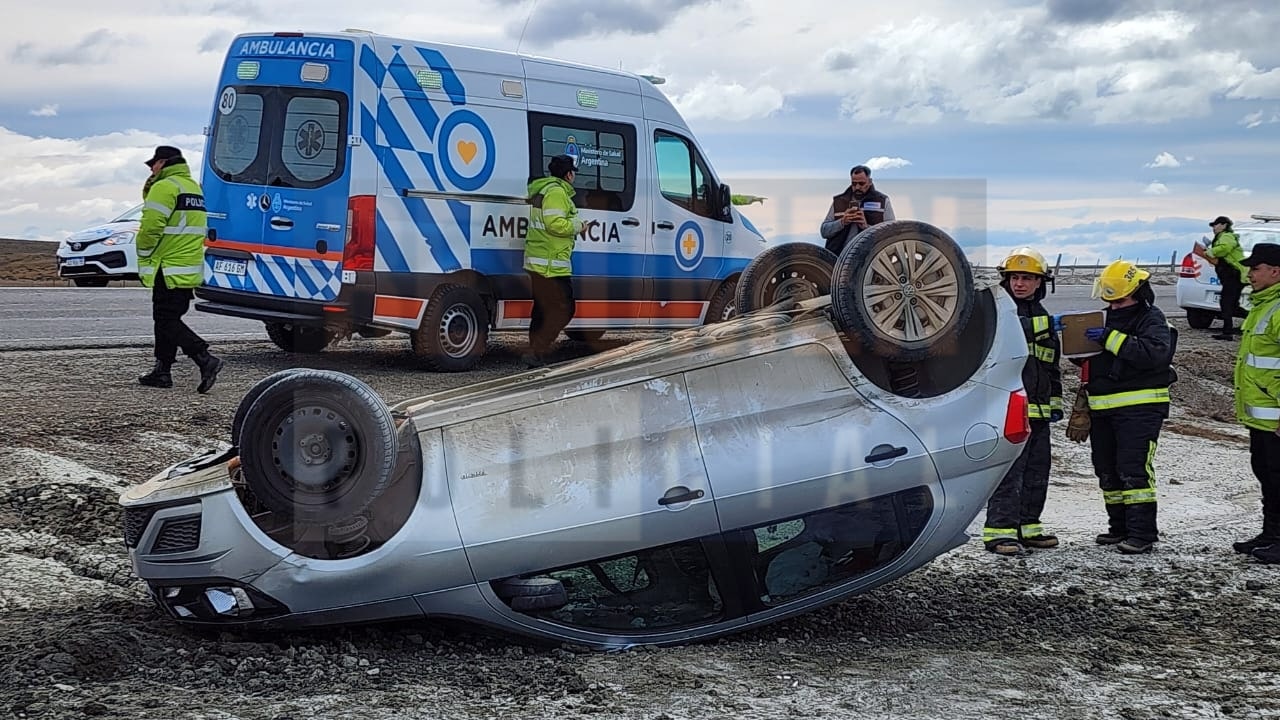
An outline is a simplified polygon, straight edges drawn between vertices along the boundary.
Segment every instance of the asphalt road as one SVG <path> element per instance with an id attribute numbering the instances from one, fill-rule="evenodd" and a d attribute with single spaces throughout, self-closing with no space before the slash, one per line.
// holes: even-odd
<path id="1" fill-rule="evenodd" d="M 149 290 L 142 288 L 0 288 L 0 350 L 37 349 L 76 347 L 149 346 L 152 340 Z M 192 328 L 210 341 L 267 339 L 262 325 L 255 321 L 214 315 L 193 310 L 186 317 Z M 1061 286 L 1043 302 L 1047 309 L 1055 313 L 1099 308 L 1101 303 L 1090 298 L 1090 285 Z M 1171 316 L 1181 316 L 1183 312 L 1174 306 L 1174 287 L 1170 285 L 1155 286 L 1159 305 Z"/>

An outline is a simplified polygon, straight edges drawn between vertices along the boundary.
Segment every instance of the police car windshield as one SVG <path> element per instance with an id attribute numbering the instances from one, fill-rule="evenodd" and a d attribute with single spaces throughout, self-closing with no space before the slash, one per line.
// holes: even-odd
<path id="1" fill-rule="evenodd" d="M 135 221 L 140 221 L 143 207 L 141 204 L 132 208 L 123 214 L 110 221 L 110 223 L 117 223 Z"/>
<path id="2" fill-rule="evenodd" d="M 243 86 L 229 86 L 221 92 L 213 134 L 213 149 L 209 166 L 225 182 L 298 188 L 318 188 L 342 176 L 345 170 L 348 100 L 345 94 L 316 89 Z"/>
<path id="3" fill-rule="evenodd" d="M 1247 254 L 1256 243 L 1280 243 L 1280 227 L 1275 228 L 1261 229 L 1252 228 L 1236 230 L 1242 248 Z"/>

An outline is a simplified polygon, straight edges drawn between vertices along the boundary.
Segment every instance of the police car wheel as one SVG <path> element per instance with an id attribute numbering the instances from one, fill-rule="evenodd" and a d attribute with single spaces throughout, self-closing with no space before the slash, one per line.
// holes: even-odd
<path id="1" fill-rule="evenodd" d="M 1208 329 L 1214 320 L 1218 318 L 1220 313 L 1207 310 L 1192 308 L 1186 308 L 1186 315 L 1189 327 L 1193 329 Z"/>
<path id="2" fill-rule="evenodd" d="M 276 345 L 287 352 L 310 354 L 318 353 L 326 349 L 335 337 L 334 333 L 326 329 L 309 326 L 294 325 L 290 323 L 274 322 L 264 322 L 269 339 Z"/>
<path id="3" fill-rule="evenodd" d="M 240 457 L 245 483 L 262 505 L 294 525 L 332 525 L 360 513 L 382 494 L 391 481 L 398 449 L 393 417 L 385 404 L 369 386 L 354 377 L 333 371 L 300 369 L 265 388 L 249 408 L 242 424 Z"/>
<path id="4" fill-rule="evenodd" d="M 445 284 L 438 287 L 430 298 L 420 327 L 411 334 L 412 351 L 428 369 L 441 372 L 459 372 L 471 370 L 486 350 L 489 326 L 489 316 L 482 298 L 476 290 L 466 286 L 454 284 Z"/>
<path id="5" fill-rule="evenodd" d="M 744 270 L 737 283 L 736 314 L 743 315 L 788 300 L 800 301 L 824 296 L 831 292 L 832 272 L 837 257 L 823 247 L 807 243 L 795 242 L 777 245 L 765 251 L 752 260 Z"/>
<path id="6" fill-rule="evenodd" d="M 304 370 L 303 368 L 290 368 L 272 374 L 259 381 L 247 391 L 236 409 L 231 426 L 231 445 L 238 447 L 245 417 L 249 409 L 265 390 L 285 378 Z"/>
<path id="7" fill-rule="evenodd" d="M 106 287 L 109 282 L 109 278 L 93 277 L 89 277 L 85 278 L 74 278 L 73 281 L 76 287 L 90 287 L 95 288 Z"/>
<path id="8" fill-rule="evenodd" d="M 971 266 L 957 243 L 941 229 L 923 222 L 902 220 L 873 225 L 848 243 L 835 264 L 832 299 L 833 318 L 840 331 L 882 359 L 912 363 L 941 353 L 953 346 L 968 323 L 974 307 L 974 281 Z"/>

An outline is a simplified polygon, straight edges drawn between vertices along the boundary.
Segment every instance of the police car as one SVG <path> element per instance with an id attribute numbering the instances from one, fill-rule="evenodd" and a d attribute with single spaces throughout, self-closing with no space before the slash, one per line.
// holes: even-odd
<path id="1" fill-rule="evenodd" d="M 58 277 L 72 280 L 77 287 L 104 287 L 112 280 L 138 280 L 136 248 L 134 241 L 140 226 L 142 205 L 138 205 L 107 223 L 78 231 L 61 241 L 56 252 Z"/>
<path id="2" fill-rule="evenodd" d="M 696 326 L 732 315 L 736 281 L 749 261 L 766 248 L 763 236 L 735 206 L 688 126 L 657 86 L 662 79 L 517 54 L 348 31 L 241 35 L 233 40 L 225 60 L 207 133 L 202 180 L 210 219 L 204 283 L 197 310 L 263 321 L 272 340 L 290 352 L 319 352 L 340 336 L 404 332 L 427 368 L 446 371 L 468 370 L 484 352 L 489 331 L 527 329 L 532 307 L 529 281 L 523 269 L 523 243 L 528 222 L 527 183 L 545 175 L 549 158 L 564 153 L 576 159 L 575 200 L 585 225 L 572 260 L 577 311 L 568 336 L 588 340 L 614 329 L 672 329 Z"/>
<path id="3" fill-rule="evenodd" d="M 1188 326 L 1197 329 L 1206 329 L 1221 316 L 1219 302 L 1221 290 L 1215 267 L 1205 259 L 1190 252 L 1182 259 L 1176 289 L 1176 304 L 1187 312 Z M 1254 214 L 1249 217 L 1256 222 L 1239 224 L 1232 226 L 1247 257 L 1254 245 L 1261 242 L 1280 243 L 1280 215 L 1264 214 Z M 1246 282 L 1241 296 L 1239 316 L 1243 317 L 1251 306 L 1249 298 L 1251 289 Z"/>
<path id="4" fill-rule="evenodd" d="M 1019 453 L 1030 432 L 1021 374 L 1028 349 L 1012 299 L 996 285 L 975 290 L 970 265 L 950 237 L 922 223 L 897 221 L 871 227 L 829 265 L 831 293 L 815 296 L 806 284 L 777 304 L 750 308 L 775 282 L 780 245 L 746 267 L 735 318 L 549 367 L 387 405 L 364 382 L 343 373 L 295 368 L 264 378 L 244 396 L 231 427 L 231 449 L 183 461 L 122 493 L 125 539 L 134 569 L 165 613 L 179 624 L 249 630 L 434 617 L 462 618 L 506 631 L 601 648 L 683 643 L 769 623 L 880 587 L 966 542 L 966 531 Z M 825 249 L 811 246 L 815 268 Z"/>

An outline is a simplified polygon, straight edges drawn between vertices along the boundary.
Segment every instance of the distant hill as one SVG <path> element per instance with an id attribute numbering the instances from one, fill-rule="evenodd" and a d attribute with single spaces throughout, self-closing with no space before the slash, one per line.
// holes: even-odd
<path id="1" fill-rule="evenodd" d="M 11 285 L 61 285 L 66 283 L 57 277 L 55 255 L 58 245 L 54 242 L 8 239 L 0 239 L 0 284 Z"/>

